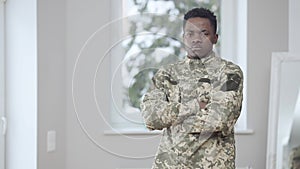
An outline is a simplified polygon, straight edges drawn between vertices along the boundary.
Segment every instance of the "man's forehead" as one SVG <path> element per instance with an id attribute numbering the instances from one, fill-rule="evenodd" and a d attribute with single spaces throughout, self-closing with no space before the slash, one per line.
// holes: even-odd
<path id="1" fill-rule="evenodd" d="M 192 18 L 188 19 L 185 26 L 185 30 L 201 31 L 204 29 L 210 29 L 211 27 L 210 21 L 206 18 L 205 18 L 195 17 L 197 18 Z"/>
<path id="2" fill-rule="evenodd" d="M 194 25 L 199 24 L 206 24 L 210 25 L 210 22 L 208 18 L 194 17 L 196 18 L 190 18 L 185 22 L 188 24 Z"/>
<path id="3" fill-rule="evenodd" d="M 190 27 L 186 27 L 185 30 L 185 31 L 189 31 L 194 32 L 195 31 L 199 31 L 203 32 L 204 31 L 208 31 L 209 29 L 204 27 L 202 28 L 195 27 L 191 28 Z"/>
<path id="4" fill-rule="evenodd" d="M 200 31 L 207 30 L 211 29 L 211 26 L 210 25 L 196 24 L 186 24 L 185 27 L 185 31 Z"/>

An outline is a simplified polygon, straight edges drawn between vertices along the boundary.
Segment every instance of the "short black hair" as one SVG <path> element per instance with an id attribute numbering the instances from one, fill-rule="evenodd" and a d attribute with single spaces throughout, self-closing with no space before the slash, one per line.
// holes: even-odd
<path id="1" fill-rule="evenodd" d="M 183 28 L 185 28 L 186 23 L 188 19 L 198 17 L 205 18 L 209 19 L 209 20 L 211 24 L 214 29 L 214 33 L 216 34 L 217 30 L 217 21 L 216 17 L 213 12 L 208 9 L 204 8 L 193 8 L 193 9 L 188 11 L 184 16 L 184 19 Z"/>

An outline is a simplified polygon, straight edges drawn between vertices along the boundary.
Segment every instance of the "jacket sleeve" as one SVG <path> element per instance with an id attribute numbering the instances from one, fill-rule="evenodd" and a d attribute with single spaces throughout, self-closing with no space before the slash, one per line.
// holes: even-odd
<path id="1" fill-rule="evenodd" d="M 243 93 L 242 94 L 243 86 L 243 76 L 242 72 L 239 68 L 235 68 L 228 71 L 223 72 L 220 80 L 211 84 L 203 83 L 198 90 L 199 94 L 198 101 L 208 101 L 206 108 L 201 110 L 199 109 L 194 110 L 182 104 L 180 109 L 184 109 L 192 112 L 196 112 L 195 115 L 190 116 L 183 121 L 184 126 L 191 126 L 188 131 L 191 133 L 207 133 L 220 132 L 224 135 L 228 135 L 232 133 L 235 124 L 240 114 L 242 105 Z M 178 110 L 181 112 L 183 110 Z"/>
<path id="2" fill-rule="evenodd" d="M 153 85 L 151 89 L 145 94 L 143 99 L 141 103 L 141 112 L 145 122 L 147 128 L 151 130 L 160 130 L 168 127 L 172 125 L 176 119 L 178 115 L 180 98 L 180 91 L 178 85 L 178 83 L 166 70 L 160 69 L 155 75 L 152 79 Z"/>

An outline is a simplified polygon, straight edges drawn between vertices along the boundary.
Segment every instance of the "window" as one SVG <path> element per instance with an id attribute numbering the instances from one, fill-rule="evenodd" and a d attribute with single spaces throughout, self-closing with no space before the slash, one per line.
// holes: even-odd
<path id="1" fill-rule="evenodd" d="M 220 0 L 202 0 L 174 1 L 158 0 L 136 1 L 123 1 L 122 12 L 122 24 L 118 28 L 122 37 L 126 37 L 117 45 L 113 47 L 119 51 L 112 55 L 111 59 L 113 76 L 112 83 L 113 102 L 112 107 L 111 121 L 114 127 L 118 129 L 131 128 L 137 128 L 144 129 L 143 121 L 140 113 L 139 106 L 142 97 L 151 85 L 151 78 L 159 68 L 163 65 L 171 63 L 185 56 L 185 51 L 182 47 L 182 28 L 183 16 L 186 11 L 196 6 L 206 7 L 210 9 L 217 15 L 218 21 L 218 33 L 222 38 L 215 46 L 215 51 L 224 55 L 234 57 L 224 57 L 241 65 L 244 72 L 246 71 L 245 63 L 246 53 L 242 55 L 237 55 L 246 51 L 241 49 L 243 46 L 234 47 L 232 44 L 241 43 L 246 39 L 238 39 L 239 35 L 233 35 L 240 24 L 235 23 L 239 21 L 247 22 L 245 18 L 232 18 L 239 12 L 246 12 L 238 9 L 247 3 L 230 2 L 230 4 L 223 5 Z M 237 128 L 246 129 L 246 121 L 245 104 Z M 112 36 L 117 37 L 114 30 Z M 229 34 L 231 35 L 223 37 L 223 34 Z M 225 15 L 224 12 L 232 14 L 230 15 Z M 246 15 L 239 15 L 237 16 L 245 17 Z M 246 34 L 246 32 L 240 32 L 240 34 Z M 235 39 L 234 43 L 229 39 Z M 230 12 L 234 9 L 235 13 Z M 224 50 L 228 48 L 233 50 Z M 230 23 L 224 23 L 225 21 Z"/>
<path id="2" fill-rule="evenodd" d="M 222 32 L 220 40 L 221 40 L 220 49 L 221 56 L 226 59 L 232 61 L 240 66 L 243 71 L 244 75 L 244 79 L 243 106 L 241 114 L 236 124 L 236 131 L 241 130 L 247 130 L 247 71 L 247 0 L 240 1 L 238 0 L 229 0 L 225 2 L 227 3 L 222 3 L 221 10 L 221 24 Z"/>
<path id="3" fill-rule="evenodd" d="M 5 84 L 4 71 L 5 67 L 4 66 L 4 56 L 5 52 L 4 47 L 4 38 L 5 40 L 4 31 L 4 1 L 2 0 L 0 2 L 0 121 L 1 119 L 0 124 L 0 169 L 4 169 L 5 161 L 5 137 L 6 120 L 4 114 L 5 107 L 4 100 L 5 95 L 4 84 Z"/>

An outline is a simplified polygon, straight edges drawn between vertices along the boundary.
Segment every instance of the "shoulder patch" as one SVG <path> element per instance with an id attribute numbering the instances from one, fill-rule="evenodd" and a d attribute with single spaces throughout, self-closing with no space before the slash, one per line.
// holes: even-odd
<path id="1" fill-rule="evenodd" d="M 231 74 L 227 74 L 227 82 L 226 80 L 225 84 L 222 85 L 221 90 L 222 91 L 237 91 L 239 86 L 241 82 L 241 77 L 237 74 L 229 73 Z"/>

